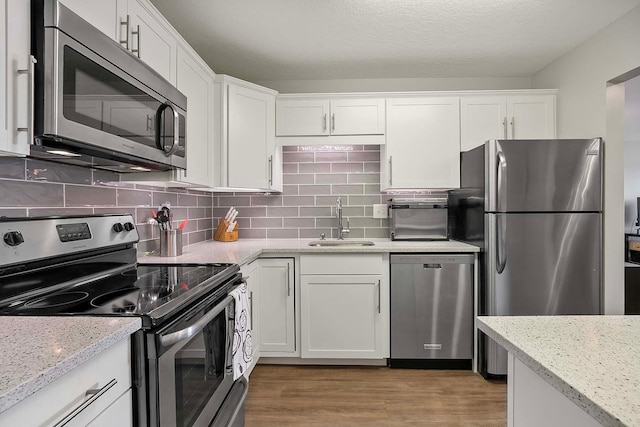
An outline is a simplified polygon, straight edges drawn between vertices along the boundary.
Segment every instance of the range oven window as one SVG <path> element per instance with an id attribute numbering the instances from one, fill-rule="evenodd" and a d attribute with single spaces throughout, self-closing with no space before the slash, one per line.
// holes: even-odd
<path id="1" fill-rule="evenodd" d="M 64 46 L 63 87 L 63 115 L 68 120 L 148 146 L 156 148 L 156 123 L 158 119 L 158 111 L 161 111 L 160 121 L 162 138 L 174 139 L 173 120 L 165 119 L 164 115 L 170 111 L 161 109 L 163 103 L 134 86 L 122 78 L 89 59 L 69 46 Z M 174 154 L 183 157 L 185 156 L 184 143 L 186 124 L 184 115 L 179 116 L 179 146 Z"/>
<path id="2" fill-rule="evenodd" d="M 160 426 L 166 425 L 185 427 L 209 425 L 233 384 L 232 351 L 234 324 L 234 303 L 225 299 L 221 302 L 213 302 L 198 310 L 194 316 L 190 316 L 160 334 L 160 342 L 176 333 L 181 334 L 180 339 L 169 339 L 169 347 L 161 348 L 159 360 L 159 406 L 158 410 Z"/>

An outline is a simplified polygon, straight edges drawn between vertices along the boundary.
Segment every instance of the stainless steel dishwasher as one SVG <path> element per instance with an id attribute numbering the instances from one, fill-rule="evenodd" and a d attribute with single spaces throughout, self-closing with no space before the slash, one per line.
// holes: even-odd
<path id="1" fill-rule="evenodd" d="M 409 254 L 395 255 L 390 256 L 391 308 L 391 340 L 390 367 L 422 367 L 470 369 L 473 349 L 473 254 L 445 254 L 439 255 Z"/>

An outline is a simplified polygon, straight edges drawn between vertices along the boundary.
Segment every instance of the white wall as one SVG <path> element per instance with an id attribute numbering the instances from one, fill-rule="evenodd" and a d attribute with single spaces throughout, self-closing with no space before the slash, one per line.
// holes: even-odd
<path id="1" fill-rule="evenodd" d="M 276 90 L 282 93 L 329 93 L 362 92 L 423 91 L 471 90 L 531 89 L 531 77 L 479 77 L 477 78 L 403 78 L 369 79 L 319 80 L 302 80 L 258 81 L 257 84 Z"/>
<path id="2" fill-rule="evenodd" d="M 605 137 L 604 275 L 605 293 L 605 314 L 621 314 L 624 309 L 624 271 L 623 267 L 624 253 L 624 197 L 623 193 L 624 143 L 623 132 L 619 129 L 617 115 L 622 115 L 624 104 L 624 90 L 607 90 L 607 82 L 640 66 L 640 8 L 639 6 L 599 32 L 593 37 L 541 70 L 532 77 L 532 88 L 559 88 L 557 99 L 557 134 L 559 138 Z M 607 112 L 607 96 L 611 103 L 622 103 L 622 107 L 610 105 Z"/>
<path id="3" fill-rule="evenodd" d="M 637 214 L 637 202 L 636 198 L 640 196 L 640 77 L 636 77 L 625 83 L 624 138 L 624 172 L 625 228 L 625 232 L 635 232 L 638 227 L 634 227 Z"/>

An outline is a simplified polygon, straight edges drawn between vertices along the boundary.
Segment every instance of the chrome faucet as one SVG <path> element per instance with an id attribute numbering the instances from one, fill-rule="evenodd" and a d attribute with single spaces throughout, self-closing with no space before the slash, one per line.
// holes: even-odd
<path id="1" fill-rule="evenodd" d="M 337 240 L 344 240 L 344 234 L 350 233 L 349 226 L 349 219 L 347 219 L 347 225 L 346 229 L 343 225 L 343 220 L 342 203 L 340 198 L 337 198 L 336 205 L 336 214 L 338 221 L 338 235 Z"/>

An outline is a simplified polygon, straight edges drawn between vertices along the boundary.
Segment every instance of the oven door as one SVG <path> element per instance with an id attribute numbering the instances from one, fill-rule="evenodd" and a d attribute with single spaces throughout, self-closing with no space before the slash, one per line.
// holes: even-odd
<path id="1" fill-rule="evenodd" d="M 158 333 L 156 339 L 158 347 L 158 362 L 157 406 L 154 411 L 158 416 L 158 422 L 154 424 L 163 427 L 174 427 L 209 426 L 213 420 L 233 386 L 232 350 L 234 329 L 234 298 L 229 295 L 220 300 L 206 303 L 177 322 Z"/>
<path id="2" fill-rule="evenodd" d="M 160 79 L 139 60 L 110 40 L 101 40 L 102 34 L 87 34 L 87 38 L 81 43 L 56 28 L 45 28 L 45 58 L 51 61 L 42 65 L 44 70 L 43 103 L 36 108 L 38 144 L 63 148 L 68 146 L 70 151 L 91 155 L 95 157 L 118 158 L 116 153 L 173 167 L 186 168 L 186 111 L 142 82 Z M 142 80 L 122 70 L 138 70 L 138 75 L 145 70 L 149 75 Z M 117 59 L 123 64 L 117 64 L 104 58 Z M 94 42 L 90 48 L 83 43 Z M 169 83 L 165 82 L 169 93 Z"/>

